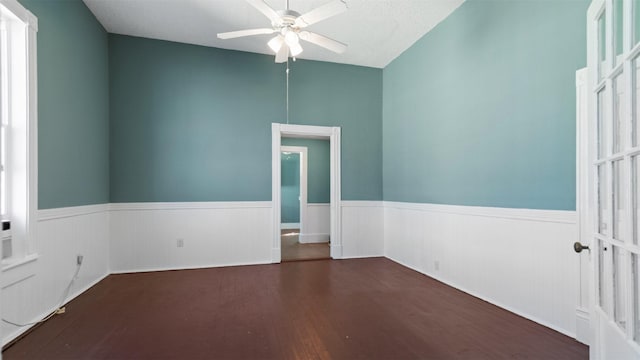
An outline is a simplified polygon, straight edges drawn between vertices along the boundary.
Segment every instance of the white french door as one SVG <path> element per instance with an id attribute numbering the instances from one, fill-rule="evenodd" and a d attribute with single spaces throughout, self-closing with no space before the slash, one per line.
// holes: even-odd
<path id="1" fill-rule="evenodd" d="M 594 340 L 591 345 L 591 357 L 595 359 L 640 359 L 640 230 L 639 226 L 640 182 L 640 56 L 640 0 L 593 0 L 587 13 L 588 35 L 589 146 L 589 198 L 590 240 L 593 259 L 593 282 L 594 286 L 591 317 Z"/>

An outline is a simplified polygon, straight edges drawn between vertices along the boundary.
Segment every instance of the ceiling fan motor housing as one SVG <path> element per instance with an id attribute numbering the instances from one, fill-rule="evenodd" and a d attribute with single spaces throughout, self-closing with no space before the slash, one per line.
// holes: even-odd
<path id="1" fill-rule="evenodd" d="M 282 27 L 293 26 L 297 18 L 301 16 L 301 14 L 295 11 L 291 10 L 280 10 L 276 12 L 280 16 L 281 20 L 280 24 L 273 23 L 272 25 L 275 27 Z"/>

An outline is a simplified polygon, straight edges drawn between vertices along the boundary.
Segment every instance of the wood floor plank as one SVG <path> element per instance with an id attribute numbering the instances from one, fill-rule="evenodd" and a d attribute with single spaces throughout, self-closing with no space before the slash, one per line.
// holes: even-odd
<path id="1" fill-rule="evenodd" d="M 67 305 L 67 313 L 45 323 L 2 353 L 6 359 L 318 359 L 588 359 L 588 348 L 568 337 L 443 284 L 384 258 L 307 261 L 268 265 L 111 275 Z"/>

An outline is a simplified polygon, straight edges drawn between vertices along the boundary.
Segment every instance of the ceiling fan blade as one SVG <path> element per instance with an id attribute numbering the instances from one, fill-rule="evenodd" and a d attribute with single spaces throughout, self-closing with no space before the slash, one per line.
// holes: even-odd
<path id="1" fill-rule="evenodd" d="M 295 25 L 301 28 L 303 28 L 341 13 L 347 10 L 347 3 L 343 0 L 335 0 L 331 2 L 310 11 L 298 17 L 295 22 Z"/>
<path id="2" fill-rule="evenodd" d="M 289 50 L 288 46 L 285 44 L 283 44 L 280 49 L 276 54 L 275 61 L 277 63 L 282 63 L 286 62 L 288 58 Z"/>
<path id="3" fill-rule="evenodd" d="M 221 39 L 229 39 L 241 37 L 258 35 L 265 34 L 271 34 L 275 32 L 275 29 L 265 28 L 260 28 L 258 29 L 251 29 L 235 31 L 222 33 L 217 33 L 217 37 Z"/>
<path id="4" fill-rule="evenodd" d="M 306 31 L 299 32 L 300 39 L 317 45 L 340 54 L 347 50 L 347 45 L 338 41 L 329 38 L 315 33 Z"/>
<path id="5" fill-rule="evenodd" d="M 281 24 L 282 20 L 275 10 L 268 5 L 264 0 L 245 0 L 250 4 L 262 13 L 268 18 L 270 19 L 273 24 Z"/>

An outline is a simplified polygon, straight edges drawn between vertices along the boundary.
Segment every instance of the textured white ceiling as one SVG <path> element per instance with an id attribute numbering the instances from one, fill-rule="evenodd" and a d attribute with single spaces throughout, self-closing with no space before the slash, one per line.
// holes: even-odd
<path id="1" fill-rule="evenodd" d="M 272 54 L 266 43 L 273 35 L 263 35 L 225 40 L 218 39 L 216 33 L 253 28 L 270 27 L 270 21 L 254 8 L 243 0 L 83 0 L 108 32 L 127 35 L 259 53 Z M 349 46 L 345 53 L 337 54 L 303 41 L 304 52 L 298 58 L 383 68 L 462 4 L 464 0 L 346 0 L 349 11 L 311 26 L 309 30 L 341 41 Z M 332 0 L 290 0 L 290 9 L 304 13 Z M 275 10 L 285 9 L 286 0 L 265 0 Z"/>

